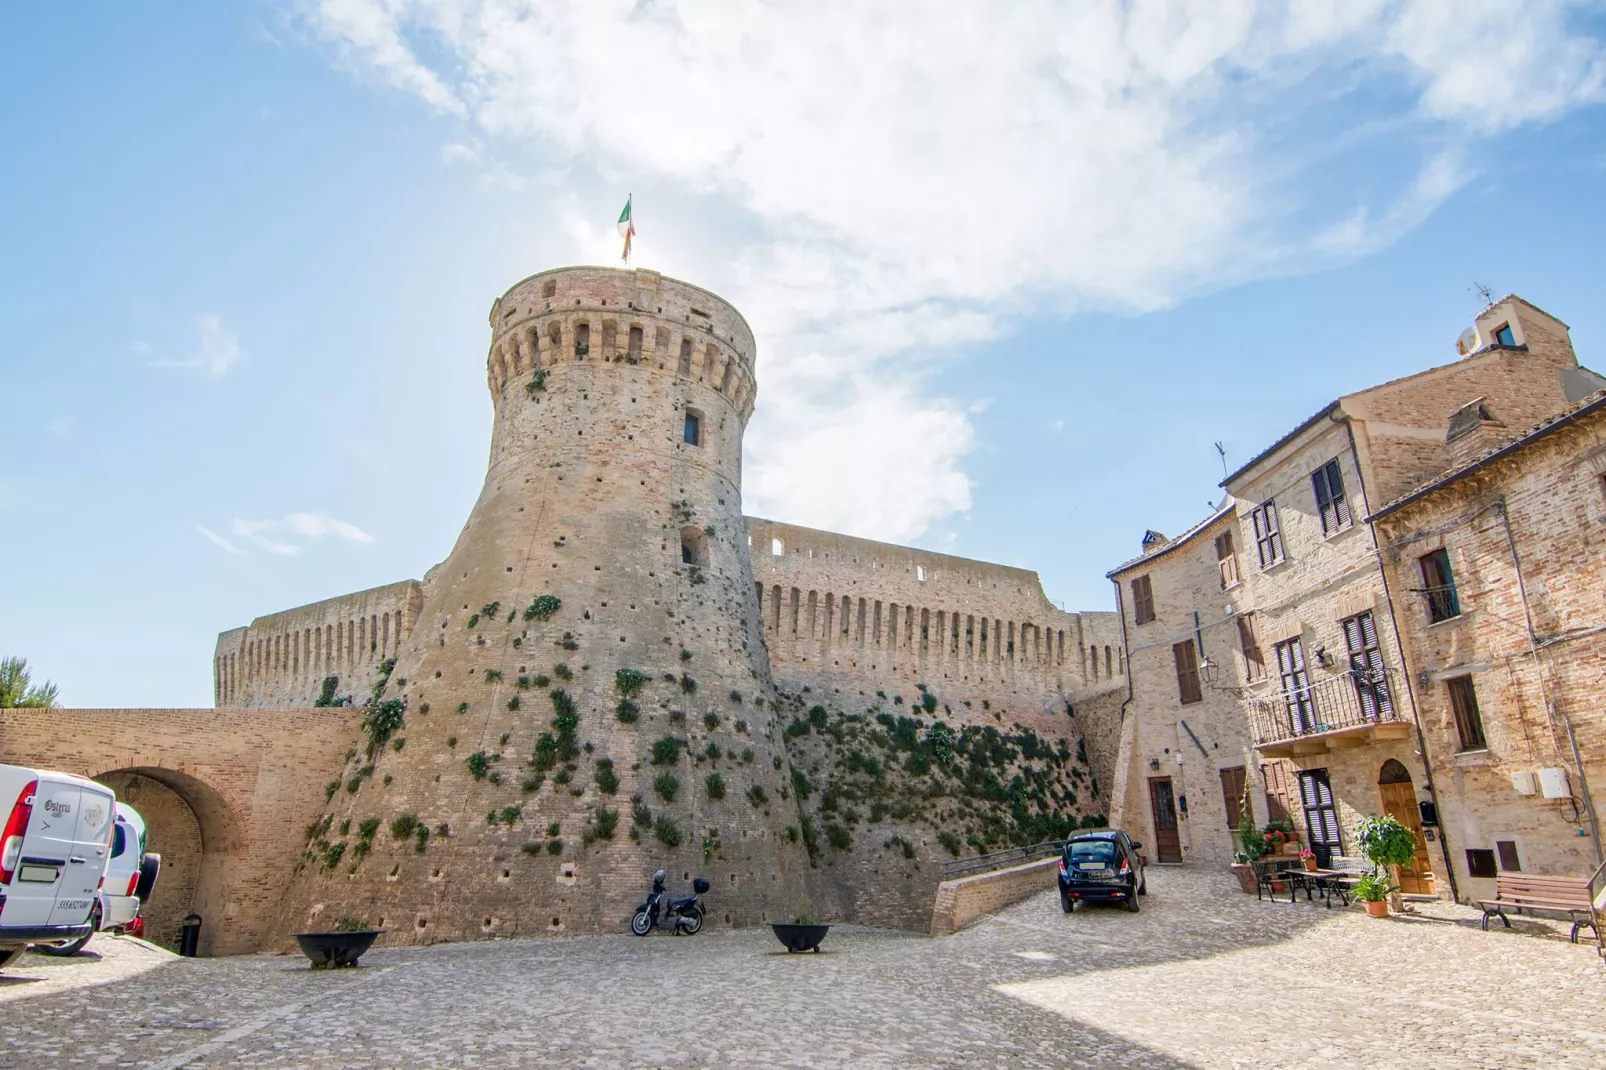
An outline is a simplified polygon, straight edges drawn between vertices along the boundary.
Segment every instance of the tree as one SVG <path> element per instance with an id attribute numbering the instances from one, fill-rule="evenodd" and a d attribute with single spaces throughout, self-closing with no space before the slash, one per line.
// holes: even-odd
<path id="1" fill-rule="evenodd" d="M 46 681 L 38 686 L 31 686 L 31 678 L 25 658 L 7 657 L 0 660 L 0 708 L 30 707 L 47 708 L 56 706 L 59 690 L 54 682 Z"/>

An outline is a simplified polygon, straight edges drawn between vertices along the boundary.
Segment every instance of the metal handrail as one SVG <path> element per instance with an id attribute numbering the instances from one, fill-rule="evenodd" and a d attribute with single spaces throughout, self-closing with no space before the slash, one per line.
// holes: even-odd
<path id="1" fill-rule="evenodd" d="M 1393 669 L 1373 670 L 1352 670 L 1300 688 L 1246 701 L 1249 718 L 1256 745 L 1278 742 L 1369 724 L 1400 722 L 1403 718 L 1397 698 L 1401 693 L 1396 684 L 1397 673 Z"/>
<path id="2" fill-rule="evenodd" d="M 1024 847 L 1010 848 L 985 854 L 956 859 L 942 863 L 940 869 L 941 879 L 946 880 L 971 873 L 1002 869 L 1062 853 L 1067 840 L 1043 842 Z"/>

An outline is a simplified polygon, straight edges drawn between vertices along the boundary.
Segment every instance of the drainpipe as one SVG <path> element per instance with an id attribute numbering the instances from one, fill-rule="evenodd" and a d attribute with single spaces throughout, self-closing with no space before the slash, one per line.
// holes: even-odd
<path id="1" fill-rule="evenodd" d="M 1537 642 L 1520 559 L 1509 518 L 1506 495 L 1501 495 L 1496 506 L 1502 520 L 1524 610 L 1526 631 L 1530 649 L 1530 654 L 1538 680 L 1547 715 L 1551 720 L 1553 743 L 1560 750 L 1559 743 L 1554 736 L 1554 720 L 1560 719 L 1568 737 L 1589 822 L 1598 864 L 1605 862 L 1596 810 L 1570 718 L 1560 711 L 1551 699 L 1539 655 Z"/>
<path id="2" fill-rule="evenodd" d="M 1382 557 L 1375 525 L 1366 522 L 1384 593 L 1386 607 L 1411 711 L 1418 751 L 1421 756 L 1426 786 L 1439 817 L 1438 837 L 1453 901 L 1461 902 L 1446 829 L 1447 813 L 1438 796 L 1425 734 L 1420 718 L 1412 677 L 1406 658 L 1387 573 Z M 1370 501 L 1359 456 L 1352 422 L 1346 417 L 1341 420 L 1345 426 L 1351 453 L 1364 501 Z"/>

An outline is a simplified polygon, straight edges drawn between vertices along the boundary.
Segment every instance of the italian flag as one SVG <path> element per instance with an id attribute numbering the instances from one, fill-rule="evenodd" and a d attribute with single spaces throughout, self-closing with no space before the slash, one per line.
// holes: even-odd
<path id="1" fill-rule="evenodd" d="M 631 250 L 631 239 L 636 233 L 632 219 L 632 206 L 631 197 L 627 195 L 627 201 L 619 218 L 617 225 L 619 234 L 624 240 L 622 259 L 628 263 Z"/>

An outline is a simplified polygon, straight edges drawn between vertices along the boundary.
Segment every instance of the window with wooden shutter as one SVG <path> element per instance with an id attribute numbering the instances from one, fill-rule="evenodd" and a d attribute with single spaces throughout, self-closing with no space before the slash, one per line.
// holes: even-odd
<path id="1" fill-rule="evenodd" d="M 1447 551 L 1443 549 L 1438 549 L 1420 557 L 1419 562 L 1424 588 L 1421 592 L 1426 598 L 1429 611 L 1430 623 L 1436 623 L 1458 616 L 1460 611 Z"/>
<path id="2" fill-rule="evenodd" d="M 1245 662 L 1245 674 L 1246 682 L 1253 683 L 1266 679 L 1266 671 L 1263 654 L 1257 634 L 1255 614 L 1247 613 L 1240 616 L 1237 620 L 1241 649 Z"/>
<path id="3" fill-rule="evenodd" d="M 1256 544 L 1260 566 L 1263 570 L 1284 561 L 1284 550 L 1279 526 L 1276 506 L 1274 500 L 1268 500 L 1251 511 L 1252 526 Z"/>
<path id="4" fill-rule="evenodd" d="M 1349 657 L 1351 676 L 1363 716 L 1371 720 L 1390 719 L 1393 713 L 1392 702 L 1372 613 L 1368 611 L 1340 621 L 1345 638 Z"/>
<path id="5" fill-rule="evenodd" d="M 1305 735 L 1315 730 L 1314 710 L 1301 639 L 1295 638 L 1276 644 L 1275 649 L 1289 730 L 1292 736 Z"/>
<path id="6" fill-rule="evenodd" d="M 1155 619 L 1155 614 L 1151 580 L 1147 574 L 1132 580 L 1130 584 L 1133 602 L 1135 624 L 1142 625 Z"/>
<path id="7" fill-rule="evenodd" d="M 1222 590 L 1229 589 L 1237 585 L 1239 581 L 1232 532 L 1227 530 L 1215 539 L 1215 546 Z"/>
<path id="8" fill-rule="evenodd" d="M 1187 705 L 1202 701 L 1202 690 L 1198 664 L 1193 640 L 1187 640 L 1173 645 L 1173 650 L 1177 675 L 1180 704 Z"/>
<path id="9" fill-rule="evenodd" d="M 1472 676 L 1461 676 L 1446 681 L 1453 716 L 1460 743 L 1460 749 L 1464 751 L 1485 749 L 1487 745 Z"/>
<path id="10" fill-rule="evenodd" d="M 1248 801 L 1245 790 L 1246 784 L 1246 768 L 1240 766 L 1219 769 L 1219 773 L 1222 789 L 1227 827 L 1230 832 L 1237 829 L 1243 813 L 1248 806 Z"/>
<path id="11" fill-rule="evenodd" d="M 1268 821 L 1289 821 L 1294 810 L 1293 799 L 1288 784 L 1286 766 L 1279 761 L 1261 764 L 1262 779 L 1266 787 L 1266 797 Z"/>
<path id="12" fill-rule="evenodd" d="M 1338 459 L 1334 458 L 1316 470 L 1311 476 L 1324 536 L 1332 534 L 1350 526 L 1352 519 Z"/>
<path id="13" fill-rule="evenodd" d="M 1332 854 L 1342 854 L 1342 840 L 1327 769 L 1303 770 L 1299 774 L 1300 799 L 1306 818 L 1307 833 L 1311 849 L 1317 857 L 1318 864 L 1324 868 L 1330 865 Z"/>

